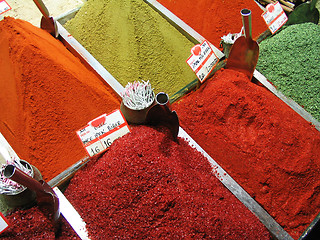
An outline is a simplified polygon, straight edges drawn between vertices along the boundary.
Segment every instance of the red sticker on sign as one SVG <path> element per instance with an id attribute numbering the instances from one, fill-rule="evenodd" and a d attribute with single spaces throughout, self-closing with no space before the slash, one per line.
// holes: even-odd
<path id="1" fill-rule="evenodd" d="M 101 126 L 105 123 L 106 117 L 104 116 L 100 117 L 99 117 L 90 122 L 89 125 L 94 126 L 92 127 L 97 127 Z"/>

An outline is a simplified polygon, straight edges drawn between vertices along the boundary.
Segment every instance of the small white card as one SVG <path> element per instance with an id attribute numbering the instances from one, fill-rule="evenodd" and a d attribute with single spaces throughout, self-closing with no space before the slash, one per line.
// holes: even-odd
<path id="1" fill-rule="evenodd" d="M 88 153 L 90 157 L 91 157 L 107 149 L 112 144 L 114 140 L 130 132 L 129 126 L 128 125 L 120 110 L 116 110 L 108 114 L 104 114 L 98 117 L 91 121 L 84 127 L 77 131 L 77 135 L 78 135 L 84 147 Z"/>
<path id="2" fill-rule="evenodd" d="M 206 40 L 199 44 L 195 45 L 191 50 L 191 56 L 187 59 L 187 63 L 195 73 L 201 83 L 204 82 L 218 62 L 220 60 L 219 59 L 211 48 L 208 42 Z"/>
<path id="3" fill-rule="evenodd" d="M 271 3 L 266 6 L 266 10 L 262 15 L 263 18 L 272 34 L 273 34 L 278 30 L 286 23 L 288 19 L 279 2 L 275 2 L 277 3 Z"/>
<path id="4" fill-rule="evenodd" d="M 0 0 L 0 14 L 4 14 L 3 13 L 8 11 L 12 9 L 8 3 L 4 0 Z"/>
<path id="5" fill-rule="evenodd" d="M 4 232 L 10 225 L 8 221 L 2 213 L 0 211 L 0 233 Z"/>

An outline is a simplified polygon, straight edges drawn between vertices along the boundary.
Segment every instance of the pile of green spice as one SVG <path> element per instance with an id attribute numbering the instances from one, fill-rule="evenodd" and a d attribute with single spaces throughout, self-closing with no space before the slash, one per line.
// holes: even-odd
<path id="1" fill-rule="evenodd" d="M 303 107 L 315 118 L 320 122 L 320 26 L 312 23 L 306 23 L 302 24 L 292 25 L 285 28 L 277 34 L 272 37 L 261 42 L 259 60 L 256 68 L 274 84 L 282 93 L 291 98 Z"/>
<path id="2" fill-rule="evenodd" d="M 191 42 L 145 2 L 140 0 L 89 0 L 81 9 L 74 18 L 65 24 L 65 28 L 114 76 L 123 86 L 134 80 L 149 80 L 156 93 L 162 91 L 171 95 L 178 91 L 196 78 L 196 76 L 186 62 L 187 59 L 190 55 L 190 49 L 195 45 Z"/>

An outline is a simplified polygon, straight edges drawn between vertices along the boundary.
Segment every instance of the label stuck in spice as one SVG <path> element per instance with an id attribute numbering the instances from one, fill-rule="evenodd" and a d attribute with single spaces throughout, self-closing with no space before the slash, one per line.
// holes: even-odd
<path id="1" fill-rule="evenodd" d="M 220 60 L 219 59 L 211 48 L 208 42 L 206 40 L 199 44 L 195 45 L 191 50 L 191 56 L 187 59 L 187 63 L 195 73 L 201 83 L 204 82 L 218 62 Z"/>
<path id="2" fill-rule="evenodd" d="M 277 3 L 271 3 L 266 6 L 266 10 L 262 15 L 263 18 L 272 34 L 273 34 L 278 30 L 286 23 L 288 19 L 279 2 L 275 2 Z"/>
<path id="3" fill-rule="evenodd" d="M 100 116 L 89 122 L 86 126 L 81 129 L 77 131 L 77 133 L 84 147 L 88 153 L 90 157 L 91 157 L 107 149 L 112 144 L 114 140 L 130 132 L 129 126 L 128 125 L 120 110 L 118 109 L 109 114 L 104 114 Z"/>
<path id="4" fill-rule="evenodd" d="M 8 221 L 2 213 L 0 211 L 0 234 L 6 230 L 10 225 Z"/>
<path id="5" fill-rule="evenodd" d="M 0 14 L 2 14 L 12 9 L 8 3 L 4 0 L 0 0 Z"/>

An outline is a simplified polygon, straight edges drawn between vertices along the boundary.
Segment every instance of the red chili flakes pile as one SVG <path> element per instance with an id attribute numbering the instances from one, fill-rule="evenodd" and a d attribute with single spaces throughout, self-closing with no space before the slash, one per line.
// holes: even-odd
<path id="1" fill-rule="evenodd" d="M 156 129 L 145 126 L 132 127 L 132 132 L 115 141 L 105 155 L 96 161 L 91 161 L 75 175 L 67 189 L 65 195 L 78 211 L 87 224 L 90 239 L 196 239 L 270 239 L 270 234 L 262 223 L 230 192 L 222 184 L 213 174 L 212 168 L 206 158 L 181 138 L 175 143 L 166 128 Z"/>

